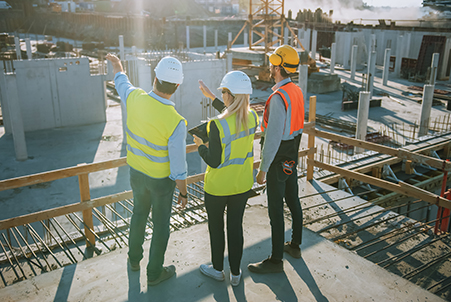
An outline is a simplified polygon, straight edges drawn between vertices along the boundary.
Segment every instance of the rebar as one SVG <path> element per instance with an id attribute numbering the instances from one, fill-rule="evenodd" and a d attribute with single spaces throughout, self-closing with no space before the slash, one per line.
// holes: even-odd
<path id="1" fill-rule="evenodd" d="M 84 253 L 80 248 L 78 245 L 66 231 L 61 225 L 56 218 L 52 218 L 55 222 L 69 239 L 76 248 L 77 248 L 81 255 L 83 255 L 83 259 L 87 259 L 87 258 Z M 56 229 L 53 225 L 54 224 L 50 221 L 54 229 Z"/>
<path id="2" fill-rule="evenodd" d="M 95 237 L 98 240 L 110 251 L 111 251 L 110 247 L 97 235 L 97 233 L 88 226 L 85 223 L 76 213 L 72 213 L 77 219 L 81 223 L 82 223 L 85 228 L 89 229 L 89 230 Z M 95 245 L 92 244 L 83 233 L 79 227 L 78 228 L 78 225 L 76 226 L 83 235 L 85 238 L 86 242 L 89 242 L 90 247 L 94 247 L 95 249 Z M 76 225 L 75 221 L 73 221 L 73 225 L 75 226 Z M 69 218 L 69 214 L 65 216 Z"/>
<path id="3" fill-rule="evenodd" d="M 119 239 L 126 245 L 126 244 L 123 238 L 122 237 L 115 229 L 117 229 L 105 216 L 105 215 L 95 208 L 93 208 L 94 212 L 96 212 L 92 214 L 101 222 L 102 222 L 107 229 L 110 233 L 113 238 L 119 246 L 120 247 L 122 247 L 118 240 L 117 241 L 116 237 Z M 123 233 L 119 230 L 120 233 L 123 234 Z M 113 225 L 113 228 L 110 226 Z"/>
<path id="4" fill-rule="evenodd" d="M 54 259 L 57 264 L 61 267 L 62 267 L 61 263 L 60 262 L 52 251 L 48 246 L 42 239 L 30 224 L 26 224 L 30 231 L 31 230 L 30 234 L 33 236 L 34 235 L 47 250 Z"/>
<path id="5" fill-rule="evenodd" d="M 0 238 L 0 246 L 1 246 L 4 253 L 6 257 L 18 280 L 20 280 L 21 279 L 14 266 L 4 246 L 2 241 L 1 240 Z M 7 240 L 2 232 L 2 235 L 6 242 L 7 242 Z"/>
<path id="6" fill-rule="evenodd" d="M 34 237 L 31 233 L 31 232 L 26 225 L 24 225 L 25 227 L 26 232 L 30 233 L 30 236 L 34 243 L 37 248 L 42 256 L 47 265 L 48 269 L 51 270 L 51 267 L 40 246 L 37 242 Z"/>
<path id="7" fill-rule="evenodd" d="M 392 262 L 382 267 L 386 268 L 400 261 L 406 257 L 411 255 L 429 245 L 443 239 L 444 238 L 450 235 L 448 234 L 444 234 L 435 239 L 434 239 L 427 243 L 416 247 L 405 252 L 399 253 L 381 261 L 381 262 L 375 264 L 382 266 L 381 265 L 381 264 L 389 261 L 393 261 Z"/>
<path id="8" fill-rule="evenodd" d="M 411 279 L 412 278 L 419 273 L 430 267 L 440 261 L 449 257 L 451 257 L 451 252 L 449 252 L 429 262 L 424 264 L 421 266 L 417 268 L 416 268 L 410 272 L 403 275 L 402 277 L 407 279 Z"/>
<path id="9" fill-rule="evenodd" d="M 30 259 L 29 259 L 24 250 L 13 230 L 11 228 L 11 233 L 16 241 L 24 258 L 26 259 L 32 271 L 35 276 L 37 275 L 36 270 L 35 272 L 34 267 L 29 263 L 31 263 L 39 267 L 39 266 Z M 42 267 L 40 267 L 41 269 L 42 271 Z"/>
<path id="10" fill-rule="evenodd" d="M 50 236 L 60 248 L 66 255 L 73 264 L 77 262 L 75 258 L 71 258 L 68 253 L 65 249 L 54 236 L 50 230 L 45 223 L 44 224 L 42 220 L 40 222 L 43 226 L 46 231 L 47 229 L 47 231 Z M 74 256 L 71 253 L 72 257 Z M 63 241 L 64 243 L 64 240 Z"/>

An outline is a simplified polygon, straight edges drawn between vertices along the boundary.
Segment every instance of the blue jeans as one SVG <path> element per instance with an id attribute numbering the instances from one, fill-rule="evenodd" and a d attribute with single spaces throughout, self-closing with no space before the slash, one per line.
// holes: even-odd
<path id="1" fill-rule="evenodd" d="M 152 178 L 130 167 L 130 183 L 132 188 L 134 200 L 134 207 L 130 225 L 129 244 L 129 250 L 128 255 L 131 263 L 138 263 L 143 257 L 143 246 L 146 224 L 151 208 L 152 214 L 153 232 L 149 252 L 149 262 L 147 266 L 147 273 L 148 279 L 153 280 L 159 277 L 163 270 L 164 256 L 169 238 L 170 232 L 170 221 L 172 206 L 173 195 L 176 184 L 171 178 L 157 179 Z"/>

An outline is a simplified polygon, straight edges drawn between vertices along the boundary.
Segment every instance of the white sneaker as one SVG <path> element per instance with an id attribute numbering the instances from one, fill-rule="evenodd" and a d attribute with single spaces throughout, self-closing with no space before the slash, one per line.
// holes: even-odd
<path id="1" fill-rule="evenodd" d="M 240 282 L 242 273 L 241 274 L 241 270 L 240 269 L 240 274 L 236 276 L 234 275 L 230 272 L 230 281 L 232 286 L 238 286 Z"/>
<path id="2" fill-rule="evenodd" d="M 218 281 L 224 281 L 225 279 L 224 271 L 219 271 L 215 269 L 214 269 L 212 265 L 201 264 L 200 267 L 200 271 L 205 275 L 214 279 Z"/>

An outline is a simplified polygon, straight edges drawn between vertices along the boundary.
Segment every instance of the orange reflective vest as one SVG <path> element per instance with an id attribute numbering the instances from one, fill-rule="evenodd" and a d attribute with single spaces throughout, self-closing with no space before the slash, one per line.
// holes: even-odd
<path id="1" fill-rule="evenodd" d="M 288 83 L 280 87 L 275 91 L 271 95 L 268 99 L 265 105 L 265 110 L 263 116 L 263 121 L 261 125 L 261 130 L 264 132 L 267 127 L 269 116 L 269 107 L 272 97 L 276 94 L 280 95 L 284 102 L 287 113 L 287 117 L 285 123 L 284 132 L 281 140 L 288 140 L 293 138 L 293 136 L 296 136 L 304 126 L 304 99 L 302 91 L 299 87 L 292 82 L 288 82 Z"/>

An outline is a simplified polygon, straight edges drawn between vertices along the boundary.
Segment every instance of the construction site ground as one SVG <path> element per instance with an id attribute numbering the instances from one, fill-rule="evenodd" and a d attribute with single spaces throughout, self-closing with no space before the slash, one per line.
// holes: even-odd
<path id="1" fill-rule="evenodd" d="M 210 254 L 207 225 L 203 223 L 171 233 L 165 264 L 175 264 L 178 276 L 156 287 L 146 287 L 145 271 L 149 241 L 145 242 L 145 254 L 140 273 L 131 272 L 126 265 L 126 248 L 120 249 L 28 279 L 0 289 L 0 300 L 5 301 L 134 301 L 305 301 L 442 301 L 439 297 L 324 238 L 313 232 L 326 226 L 331 221 L 325 221 L 323 226 L 314 225 L 313 231 L 305 228 L 302 249 L 303 258 L 298 260 L 288 256 L 284 263 L 285 273 L 270 275 L 251 274 L 246 268 L 248 263 L 262 260 L 270 254 L 270 227 L 266 206 L 266 195 L 251 198 L 244 218 L 245 246 L 242 263 L 243 281 L 236 289 L 230 286 L 226 264 L 226 281 L 222 283 L 203 276 L 198 269 L 200 264 L 209 262 Z M 121 106 L 115 101 L 108 100 L 107 123 L 26 133 L 26 137 L 29 160 L 22 162 L 15 161 L 13 138 L 0 127 L 0 180 L 88 163 L 114 159 L 125 156 L 125 146 L 122 140 Z M 78 202 L 80 198 L 77 177 L 72 177 L 47 183 L 0 192 L 0 220 Z M 402 95 L 412 83 L 405 80 L 389 81 L 389 87 L 380 87 L 380 68 L 376 74 L 375 92 L 389 93 L 390 97 L 382 96 L 382 107 L 370 109 L 368 125 L 375 128 L 392 123 L 411 123 L 420 119 L 421 105 L 415 100 L 419 97 Z M 91 199 L 130 189 L 127 166 L 90 174 Z M 341 101 L 342 91 L 317 96 L 317 114 L 355 122 L 357 110 L 341 111 Z M 300 179 L 301 196 L 336 189 L 318 181 L 310 183 Z M 196 154 L 188 154 L 189 175 L 200 173 L 200 157 Z M 349 72 L 335 68 L 341 79 L 359 85 L 361 79 L 359 71 L 354 82 L 349 79 Z M 444 105 L 432 107 L 431 118 L 449 114 Z M 263 98 L 272 92 L 268 89 L 256 91 L 256 97 Z M 303 207 L 318 202 L 315 198 L 307 198 L 303 201 Z M 336 191 L 329 194 L 330 199 L 340 198 L 344 192 Z M 437 88 L 450 90 L 447 83 L 439 82 Z M 259 159 L 259 143 L 255 142 L 255 158 Z M 357 204 L 367 201 L 354 197 L 351 201 Z M 303 136 L 302 148 L 307 148 L 307 136 Z M 328 144 L 325 140 L 317 138 L 316 144 Z"/>

